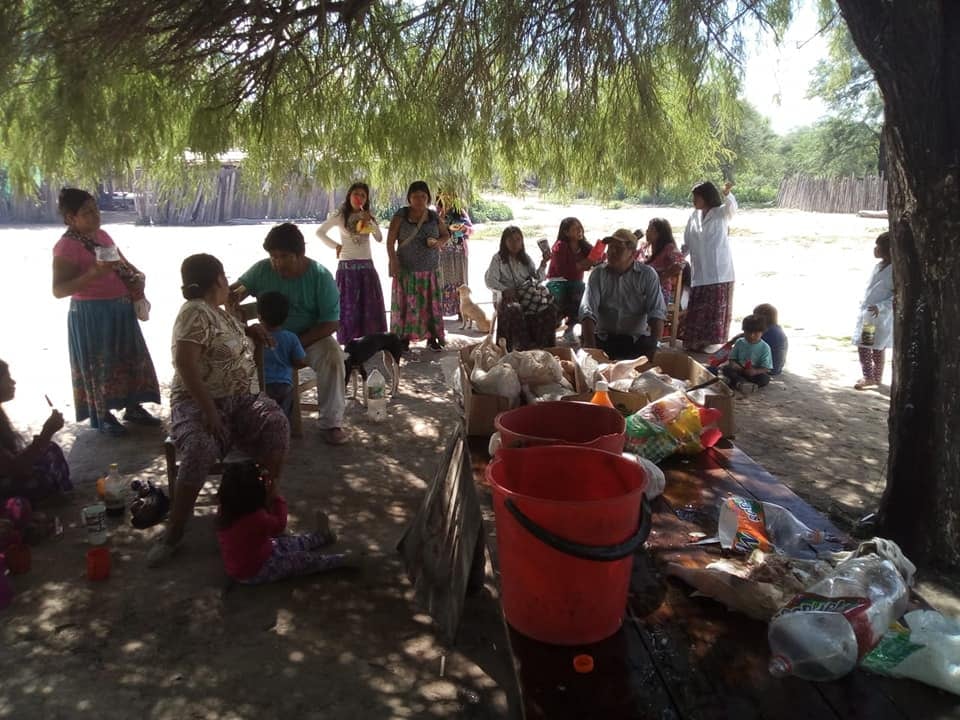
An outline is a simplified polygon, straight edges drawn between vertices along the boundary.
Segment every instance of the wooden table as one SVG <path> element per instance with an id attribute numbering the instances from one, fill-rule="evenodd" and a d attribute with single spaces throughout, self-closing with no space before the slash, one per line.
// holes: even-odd
<path id="1" fill-rule="evenodd" d="M 840 681 L 816 684 L 793 678 L 777 679 L 769 675 L 765 624 L 736 613 L 707 598 L 690 597 L 691 589 L 675 579 L 661 577 L 656 568 L 667 560 L 700 567 L 719 557 L 719 551 L 687 544 L 691 531 L 709 531 L 721 498 L 731 492 L 783 505 L 809 526 L 843 538 L 833 524 L 727 441 L 723 445 L 691 458 L 672 457 L 665 465 L 668 489 L 654 504 L 654 526 L 645 552 L 636 554 L 626 618 L 620 631 L 603 642 L 581 647 L 556 647 L 531 640 L 510 629 L 509 637 L 526 719 L 561 720 L 576 718 L 614 720 L 763 718 L 813 720 L 837 718 L 890 719 L 924 719 L 960 717 L 960 698 L 910 680 L 891 680 L 858 670 Z M 578 675 L 573 668 L 574 655 L 589 653 L 596 664 L 592 673 Z M 472 445 L 475 479 L 480 483 L 487 456 L 484 447 Z M 480 495 L 489 506 L 489 492 L 483 484 Z M 488 543 L 496 565 L 495 536 Z"/>

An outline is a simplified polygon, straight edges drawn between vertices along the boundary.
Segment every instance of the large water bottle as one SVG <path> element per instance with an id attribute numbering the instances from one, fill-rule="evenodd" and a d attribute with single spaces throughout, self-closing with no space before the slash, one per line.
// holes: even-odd
<path id="1" fill-rule="evenodd" d="M 840 678 L 854 669 L 859 659 L 877 644 L 890 624 L 904 613 L 908 598 L 908 589 L 896 566 L 875 554 L 850 559 L 840 564 L 833 573 L 793 598 L 771 621 L 768 632 L 768 640 L 772 655 L 769 666 L 770 673 L 777 677 L 792 675 L 808 680 L 823 681 Z"/>
<path id="2" fill-rule="evenodd" d="M 366 386 L 366 396 L 368 417 L 377 422 L 381 421 L 386 419 L 386 402 L 385 379 L 378 369 L 374 369 L 368 376 Z"/>

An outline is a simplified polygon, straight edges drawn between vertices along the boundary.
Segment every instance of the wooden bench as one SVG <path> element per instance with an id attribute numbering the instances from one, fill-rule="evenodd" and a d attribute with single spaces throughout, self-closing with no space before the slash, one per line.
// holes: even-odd
<path id="1" fill-rule="evenodd" d="M 719 550 L 689 544 L 690 532 L 704 531 L 701 509 L 717 508 L 720 499 L 730 492 L 784 505 L 809 526 L 844 537 L 828 520 L 726 440 L 723 445 L 691 458 L 675 457 L 664 463 L 668 489 L 654 504 L 654 526 L 645 552 L 636 554 L 626 617 L 621 631 L 601 643 L 580 647 L 558 647 L 539 643 L 507 629 L 525 718 L 559 720 L 573 719 L 636 720 L 646 718 L 685 720 L 771 718 L 779 720 L 947 718 L 960 716 L 960 698 L 913 681 L 884 678 L 859 670 L 834 683 L 812 683 L 793 678 L 779 680 L 769 675 L 765 624 L 729 610 L 709 598 L 691 597 L 692 589 L 674 578 L 660 578 L 656 568 L 669 561 L 700 567 L 719 558 Z M 481 442 L 471 444 L 475 480 L 480 484 L 488 455 Z M 586 652 L 594 658 L 594 671 L 578 675 L 573 668 L 573 656 Z M 495 536 L 487 531 L 488 548 L 496 565 Z M 489 505 L 489 491 L 481 484 L 481 498 Z"/>

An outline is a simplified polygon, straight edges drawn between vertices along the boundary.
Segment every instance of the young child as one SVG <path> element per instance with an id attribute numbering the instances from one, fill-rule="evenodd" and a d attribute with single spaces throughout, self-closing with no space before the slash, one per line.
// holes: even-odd
<path id="1" fill-rule="evenodd" d="M 720 368 L 724 378 L 733 389 L 750 392 L 769 383 L 769 373 L 772 368 L 772 354 L 769 345 L 761 339 L 765 326 L 763 318 L 750 314 L 744 318 L 742 324 L 743 336 L 735 342 L 727 362 Z"/>
<path id="2" fill-rule="evenodd" d="M 766 326 L 761 339 L 769 345 L 772 355 L 772 368 L 769 374 L 776 377 L 781 374 L 785 364 L 788 347 L 788 339 L 782 328 L 778 323 L 778 311 L 773 305 L 764 303 L 757 306 L 753 309 L 753 315 L 758 316 L 764 319 Z"/>
<path id="3" fill-rule="evenodd" d="M 325 514 L 318 512 L 316 532 L 294 535 L 282 535 L 287 523 L 287 505 L 269 476 L 261 476 L 259 467 L 251 462 L 228 465 L 224 471 L 218 495 L 218 539 L 226 572 L 229 577 L 244 584 L 257 584 L 324 571 L 345 565 L 349 557 L 347 553 L 325 554 L 318 549 L 337 541 Z"/>
<path id="4" fill-rule="evenodd" d="M 271 335 L 276 343 L 273 347 L 264 347 L 263 356 L 265 390 L 268 396 L 275 400 L 290 419 L 292 414 L 294 395 L 293 389 L 292 368 L 307 368 L 306 355 L 298 336 L 294 333 L 282 328 L 289 311 L 289 302 L 285 295 L 278 292 L 266 292 L 257 299 L 257 308 L 259 321 Z"/>
<path id="5" fill-rule="evenodd" d="M 885 349 L 893 346 L 893 298 L 894 290 L 892 273 L 890 236 L 887 231 L 877 237 L 874 249 L 874 256 L 880 261 L 873 270 L 860 309 L 860 314 L 852 341 L 858 346 L 859 357 L 863 376 L 854 386 L 857 391 L 879 386 L 883 374 Z M 869 331 L 871 323 L 873 327 L 873 333 Z"/>

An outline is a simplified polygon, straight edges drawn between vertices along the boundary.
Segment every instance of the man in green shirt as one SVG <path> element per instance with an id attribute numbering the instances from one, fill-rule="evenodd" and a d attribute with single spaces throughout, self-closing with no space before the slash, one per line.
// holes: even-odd
<path id="1" fill-rule="evenodd" d="M 284 294 L 289 302 L 289 314 L 283 327 L 297 334 L 306 352 L 308 365 L 316 372 L 320 427 L 328 444 L 345 444 L 349 440 L 342 428 L 345 405 L 345 369 L 342 351 L 334 336 L 339 326 L 339 294 L 334 278 L 325 267 L 305 256 L 305 240 L 298 227 L 290 222 L 272 227 L 262 245 L 270 257 L 253 265 L 231 287 L 233 301 L 238 302 L 248 295 L 256 297 L 270 291 Z"/>

